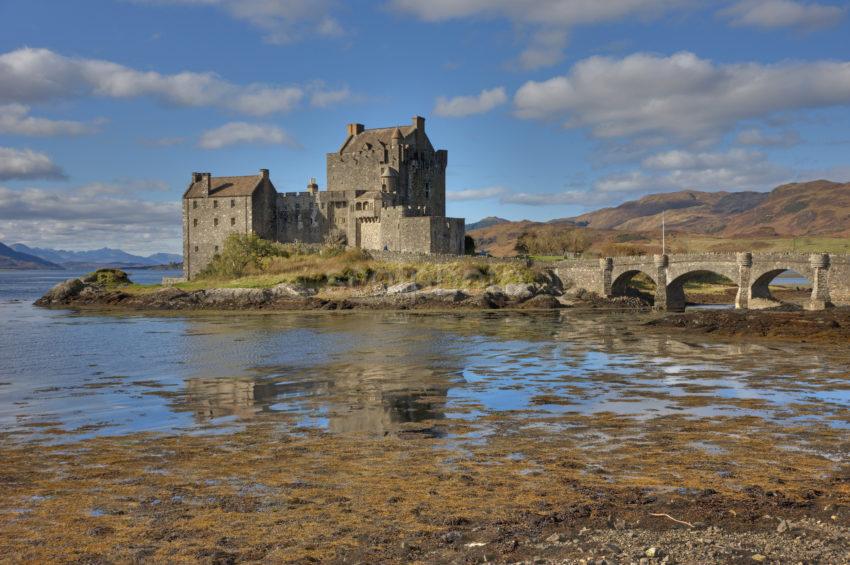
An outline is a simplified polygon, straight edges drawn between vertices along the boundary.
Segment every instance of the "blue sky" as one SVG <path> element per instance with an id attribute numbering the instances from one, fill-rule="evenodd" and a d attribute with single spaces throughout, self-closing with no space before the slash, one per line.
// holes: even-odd
<path id="1" fill-rule="evenodd" d="M 653 192 L 683 190 L 768 190 L 784 182 L 816 179 L 850 181 L 850 2 L 775 0 L 382 0 L 377 2 L 320 0 L 0 0 L 0 242 L 79 249 L 108 245 L 138 252 L 179 251 L 179 198 L 193 170 L 236 176 L 268 167 L 279 191 L 301 190 L 312 175 L 324 186 L 325 153 L 338 148 L 349 121 L 376 127 L 407 123 L 415 113 L 427 116 L 426 130 L 437 147 L 449 149 L 449 214 L 475 221 L 487 215 L 542 220 L 570 216 Z"/>

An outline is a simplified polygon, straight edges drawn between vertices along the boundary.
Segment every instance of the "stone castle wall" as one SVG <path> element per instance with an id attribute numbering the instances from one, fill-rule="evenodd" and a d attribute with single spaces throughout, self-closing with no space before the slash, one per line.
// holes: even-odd
<path id="1" fill-rule="evenodd" d="M 215 255 L 223 248 L 225 240 L 231 233 L 246 234 L 255 231 L 254 208 L 251 197 L 213 198 L 183 199 L 184 249 L 184 272 L 187 277 L 192 278 L 201 272 Z"/>

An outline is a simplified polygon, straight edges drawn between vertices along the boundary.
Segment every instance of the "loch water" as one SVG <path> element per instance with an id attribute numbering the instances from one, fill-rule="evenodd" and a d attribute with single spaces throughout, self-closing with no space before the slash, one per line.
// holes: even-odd
<path id="1" fill-rule="evenodd" d="M 697 419 L 749 414 L 789 428 L 804 425 L 850 428 L 850 350 L 794 344 L 718 342 L 672 334 L 648 333 L 641 325 L 651 314 L 594 311 L 429 313 L 397 312 L 298 313 L 148 313 L 84 312 L 34 307 L 31 303 L 55 283 L 80 273 L 45 271 L 0 271 L 0 430 L 22 440 L 66 442 L 103 434 L 116 435 L 135 432 L 186 433 L 223 433 L 259 420 L 294 427 L 317 427 L 330 432 L 383 435 L 420 421 L 430 422 L 428 433 L 440 435 L 440 421 L 468 422 L 469 438 L 487 437 L 490 417 L 505 412 L 537 423 L 541 416 L 569 413 L 626 415 L 638 422 L 671 414 Z M 135 282 L 153 283 L 173 272 L 130 271 Z"/>

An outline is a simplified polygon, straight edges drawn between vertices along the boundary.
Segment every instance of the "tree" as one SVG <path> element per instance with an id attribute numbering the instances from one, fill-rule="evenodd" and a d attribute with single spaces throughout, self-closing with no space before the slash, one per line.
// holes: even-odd
<path id="1" fill-rule="evenodd" d="M 529 247 L 527 241 L 529 235 L 528 232 L 523 232 L 517 239 L 514 248 L 514 250 L 517 255 L 529 255 Z"/>
<path id="2" fill-rule="evenodd" d="M 469 235 L 465 235 L 464 240 L 464 255 L 475 255 L 476 249 L 476 244 L 474 238 Z"/>

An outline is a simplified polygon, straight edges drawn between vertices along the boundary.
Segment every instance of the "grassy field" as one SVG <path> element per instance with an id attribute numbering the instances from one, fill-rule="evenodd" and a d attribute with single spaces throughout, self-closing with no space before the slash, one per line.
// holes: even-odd
<path id="1" fill-rule="evenodd" d="M 846 254 L 850 254 L 850 238 L 809 237 L 789 238 L 738 238 L 734 240 L 690 235 L 673 235 L 668 238 L 668 246 L 669 252 L 677 253 L 684 252 L 723 252 L 730 251 L 777 252 L 804 252 L 809 253 L 822 252 Z"/>

